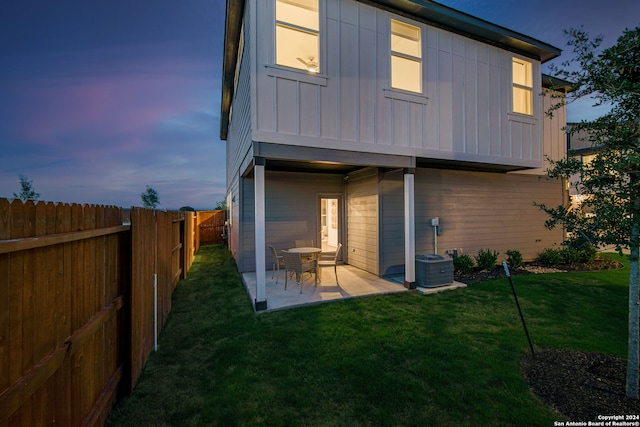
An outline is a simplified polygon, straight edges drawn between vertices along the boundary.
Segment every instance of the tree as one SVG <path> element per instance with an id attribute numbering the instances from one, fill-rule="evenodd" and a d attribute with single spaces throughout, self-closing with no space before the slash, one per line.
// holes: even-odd
<path id="1" fill-rule="evenodd" d="M 215 210 L 227 210 L 226 199 L 224 199 L 222 200 L 217 202 L 215 208 Z"/>
<path id="2" fill-rule="evenodd" d="M 28 179 L 26 175 L 20 175 L 19 178 L 20 180 L 21 190 L 19 194 L 14 192 L 13 197 L 21 200 L 24 202 L 28 200 L 32 200 L 34 201 L 39 200 L 40 194 L 35 191 L 33 187 L 33 181 Z"/>
<path id="3" fill-rule="evenodd" d="M 158 194 L 155 189 L 154 189 L 147 184 L 145 192 L 141 193 L 140 195 L 144 209 L 145 208 L 155 209 L 159 204 L 159 198 Z"/>
<path id="4" fill-rule="evenodd" d="M 585 120 L 570 129 L 571 134 L 586 129 L 594 146 L 603 147 L 588 164 L 571 157 L 552 163 L 547 173 L 548 177 L 568 179 L 571 175 L 579 177 L 573 184 L 581 194 L 587 195 L 577 209 L 570 209 L 564 206 L 553 207 L 539 206 L 551 216 L 546 224 L 549 229 L 561 224 L 575 238 L 597 245 L 614 245 L 621 254 L 623 249 L 629 249 L 630 270 L 629 285 L 629 325 L 626 393 L 628 397 L 638 398 L 639 338 L 638 290 L 640 243 L 640 27 L 631 30 L 626 29 L 618 39 L 615 45 L 599 52 L 602 36 L 591 40 L 586 31 L 573 29 L 564 32 L 569 36 L 568 46 L 573 46 L 574 58 L 562 63 L 562 67 L 552 67 L 552 74 L 575 83 L 576 90 L 565 100 L 558 101 L 548 112 L 551 116 L 554 110 L 577 99 L 589 96 L 596 100 L 595 105 L 611 105 L 610 111 L 597 119 L 589 121 Z"/>
<path id="5" fill-rule="evenodd" d="M 187 205 L 188 206 L 183 206 L 178 210 L 181 211 L 189 211 L 193 212 L 196 210 L 192 207 Z"/>

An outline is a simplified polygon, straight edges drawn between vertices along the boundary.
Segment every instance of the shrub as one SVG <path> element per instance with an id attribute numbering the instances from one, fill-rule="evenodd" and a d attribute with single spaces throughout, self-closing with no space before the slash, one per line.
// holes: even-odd
<path id="1" fill-rule="evenodd" d="M 595 247 L 591 245 L 588 245 L 581 249 L 581 262 L 588 263 L 592 262 L 596 259 L 598 255 L 598 251 Z"/>
<path id="2" fill-rule="evenodd" d="M 497 259 L 499 252 L 488 249 L 481 249 L 478 253 L 475 258 L 478 266 L 483 270 L 491 270 L 495 268 Z"/>
<path id="3" fill-rule="evenodd" d="M 475 264 L 473 259 L 469 255 L 463 254 L 453 258 L 453 264 L 455 273 L 462 274 L 466 274 L 471 273 L 473 269 Z"/>
<path id="4" fill-rule="evenodd" d="M 577 248 L 571 245 L 568 245 L 561 250 L 562 255 L 565 263 L 569 264 L 584 263 L 589 263 L 594 261 L 597 256 L 597 249 L 592 246 L 593 245 L 588 244 L 581 247 L 582 248 Z"/>
<path id="5" fill-rule="evenodd" d="M 564 263 L 571 265 L 580 262 L 580 251 L 570 246 L 566 246 L 559 251 L 561 256 Z"/>
<path id="6" fill-rule="evenodd" d="M 579 235 L 573 237 L 562 244 L 567 248 L 574 251 L 573 252 L 569 251 L 566 254 L 567 258 L 567 262 L 573 261 L 571 262 L 584 263 L 591 263 L 597 258 L 598 252 L 597 250 L 586 237 Z"/>
<path id="7" fill-rule="evenodd" d="M 517 269 L 523 267 L 524 265 L 523 259 L 521 254 L 520 251 L 516 250 L 507 250 L 506 253 L 508 258 L 507 259 L 507 263 L 509 267 L 513 269 Z"/>
<path id="8" fill-rule="evenodd" d="M 539 253 L 537 258 L 540 263 L 547 267 L 551 267 L 559 265 L 563 263 L 564 259 L 560 249 L 547 248 L 543 250 L 543 251 Z"/>

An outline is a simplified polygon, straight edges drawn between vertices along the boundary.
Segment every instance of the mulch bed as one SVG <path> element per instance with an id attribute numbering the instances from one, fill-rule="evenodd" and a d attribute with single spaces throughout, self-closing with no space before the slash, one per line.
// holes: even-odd
<path id="1" fill-rule="evenodd" d="M 538 351 L 534 356 L 530 354 L 524 357 L 521 363 L 521 370 L 533 393 L 544 402 L 553 408 L 562 416 L 576 422 L 600 421 L 597 416 L 615 415 L 640 415 L 640 400 L 626 398 L 626 360 L 609 355 L 566 350 L 550 350 Z M 617 262 L 604 258 L 598 258 L 589 264 L 562 265 L 551 268 L 535 263 L 528 263 L 522 268 L 510 270 L 511 276 L 529 274 L 575 271 L 592 271 L 616 269 L 623 267 Z M 477 283 L 486 280 L 506 277 L 504 269 L 500 266 L 490 270 L 480 270 L 476 268 L 472 273 L 462 275 L 456 274 L 454 280 L 467 284 Z"/>
<path id="2" fill-rule="evenodd" d="M 557 272 L 580 271 L 595 271 L 617 269 L 622 267 L 620 263 L 606 258 L 598 258 L 590 263 L 582 264 L 564 264 L 552 267 L 546 267 L 536 262 L 526 263 L 524 267 L 516 269 L 510 269 L 511 276 L 531 274 Z M 497 266 L 492 270 L 481 270 L 476 267 L 471 273 L 465 274 L 455 274 L 454 279 L 459 282 L 467 284 L 467 285 L 491 279 L 503 278 L 506 277 L 505 272 L 502 266 Z"/>
<path id="3" fill-rule="evenodd" d="M 640 415 L 640 400 L 626 398 L 625 388 L 626 378 L 626 361 L 611 355 L 564 350 L 545 350 L 532 355 L 530 354 L 523 358 L 520 369 L 528 382 L 533 393 L 563 416 L 573 421 L 589 422 L 598 420 L 598 415 Z"/>

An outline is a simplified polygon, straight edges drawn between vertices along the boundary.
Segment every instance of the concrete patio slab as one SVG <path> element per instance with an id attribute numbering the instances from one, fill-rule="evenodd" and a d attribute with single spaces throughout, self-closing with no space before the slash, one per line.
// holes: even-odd
<path id="1" fill-rule="evenodd" d="M 339 285 L 336 284 L 335 276 L 332 268 L 321 269 L 320 278 L 321 280 L 315 288 L 313 275 L 305 274 L 302 292 L 300 294 L 300 287 L 293 278 L 288 280 L 287 290 L 284 289 L 285 271 L 281 270 L 277 285 L 275 274 L 272 280 L 272 271 L 266 271 L 266 287 L 267 311 L 289 308 L 304 305 L 367 295 L 408 291 L 400 282 L 381 278 L 358 268 L 348 265 L 339 265 L 338 270 Z M 256 297 L 256 272 L 248 272 L 242 274 L 243 281 L 253 303 Z"/>
<path id="2" fill-rule="evenodd" d="M 306 274 L 301 294 L 300 287 L 293 279 L 288 280 L 287 290 L 284 289 L 285 274 L 284 270 L 280 270 L 280 276 L 276 285 L 275 273 L 272 278 L 272 271 L 266 271 L 266 289 L 267 311 L 271 311 L 305 305 L 369 295 L 383 294 L 408 291 L 404 286 L 404 275 L 382 278 L 350 265 L 338 265 L 338 272 L 339 284 L 336 284 L 335 276 L 332 268 L 321 269 L 320 278 L 321 280 L 315 288 L 313 275 Z M 253 304 L 256 297 L 256 273 L 252 272 L 242 273 L 242 279 Z M 437 289 L 437 292 L 448 289 L 454 289 L 465 285 L 456 282 L 452 285 L 428 290 L 430 291 Z"/>

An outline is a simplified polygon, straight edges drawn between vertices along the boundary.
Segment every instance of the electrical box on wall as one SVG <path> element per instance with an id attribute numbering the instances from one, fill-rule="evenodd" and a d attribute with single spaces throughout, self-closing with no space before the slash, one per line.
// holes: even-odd
<path id="1" fill-rule="evenodd" d="M 463 253 L 462 249 L 447 249 L 446 251 L 445 249 L 445 254 L 454 258 L 455 258 Z"/>

